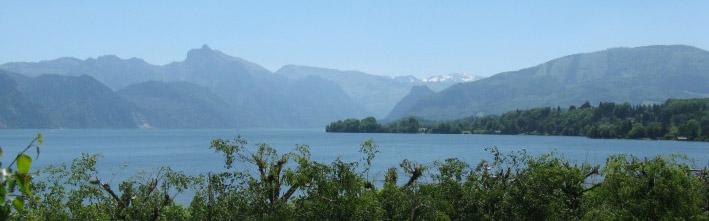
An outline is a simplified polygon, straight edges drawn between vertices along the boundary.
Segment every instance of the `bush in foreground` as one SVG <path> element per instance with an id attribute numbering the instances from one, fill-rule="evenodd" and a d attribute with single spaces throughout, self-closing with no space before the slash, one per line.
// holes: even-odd
<path id="1" fill-rule="evenodd" d="M 369 171 L 378 151 L 377 145 L 370 140 L 361 145 L 362 159 L 355 161 L 336 160 L 327 164 L 312 160 L 308 146 L 298 146 L 293 152 L 279 153 L 267 144 L 248 146 L 243 137 L 232 140 L 214 140 L 210 148 L 224 156 L 224 172 L 189 176 L 165 167 L 149 176 L 138 176 L 119 183 L 117 187 L 105 182 L 96 170 L 96 155 L 84 154 L 69 165 L 57 165 L 37 171 L 28 189 L 5 194 L 3 220 L 319 220 L 703 220 L 709 219 L 709 173 L 705 170 L 694 170 L 680 157 L 659 157 L 644 159 L 622 155 L 610 156 L 602 168 L 587 164 L 575 165 L 553 154 L 531 156 L 523 152 L 503 153 L 494 148 L 488 149 L 492 156 L 490 161 L 483 160 L 473 165 L 455 158 L 446 159 L 429 166 L 405 160 L 399 166 L 388 169 L 384 177 L 370 177 Z M 177 194 L 194 194 L 192 200 L 185 205 L 175 200 Z M 15 178 L 4 178 L 4 187 L 12 187 Z M 31 175 L 23 167 L 11 176 Z"/>

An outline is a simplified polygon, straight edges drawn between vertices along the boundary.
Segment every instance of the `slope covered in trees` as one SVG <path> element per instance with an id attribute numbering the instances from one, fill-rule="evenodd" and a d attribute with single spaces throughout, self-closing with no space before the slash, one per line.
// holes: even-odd
<path id="1" fill-rule="evenodd" d="M 233 121 L 226 124 L 241 127 L 317 127 L 336 119 L 351 116 L 366 116 L 364 109 L 358 105 L 334 82 L 315 76 L 293 79 L 274 73 L 259 65 L 240 58 L 228 55 L 205 45 L 200 48 L 189 50 L 184 60 L 162 65 L 153 65 L 137 58 L 121 59 L 112 55 L 86 59 L 66 58 L 36 62 L 14 62 L 0 65 L 0 69 L 25 75 L 31 78 L 37 78 L 46 74 L 61 75 L 68 78 L 72 77 L 89 76 L 99 81 L 113 90 L 121 90 L 131 85 L 150 81 L 173 82 L 186 82 L 205 87 L 229 105 L 220 107 L 232 113 Z M 177 122 L 168 126 L 198 127 L 204 125 L 221 127 L 208 122 L 204 123 Z M 194 92 L 188 89 L 181 94 Z M 74 127 L 61 124 L 57 127 Z M 142 124 L 141 119 L 137 116 L 138 124 Z M 54 87 L 60 85 L 46 85 Z M 165 103 L 171 102 L 168 98 Z"/>
<path id="2" fill-rule="evenodd" d="M 564 106 L 575 105 L 588 101 L 592 103 L 607 102 L 628 102 L 633 104 L 654 103 L 673 98 L 686 98 L 709 97 L 709 52 L 698 48 L 680 45 L 660 45 L 630 48 L 615 48 L 596 52 L 570 55 L 535 66 L 516 71 L 506 72 L 473 82 L 458 84 L 435 94 L 423 97 L 415 104 L 394 111 L 386 118 L 390 120 L 411 116 L 434 120 L 449 120 L 478 115 L 500 114 L 511 110 L 548 106 Z"/>
<path id="3" fill-rule="evenodd" d="M 334 122 L 327 126 L 326 131 L 331 132 L 360 132 L 371 133 L 375 132 L 392 133 L 445 133 L 520 134 L 583 136 L 594 138 L 671 139 L 709 141 L 709 98 L 702 99 L 671 99 L 662 104 L 644 105 L 617 104 L 610 102 L 602 102 L 597 106 L 592 106 L 587 102 L 578 107 L 572 105 L 568 108 L 554 107 L 535 108 L 527 110 L 517 110 L 498 115 L 479 117 L 472 117 L 456 120 L 439 122 L 422 120 L 410 117 L 386 124 L 377 123 L 376 119 L 370 118 L 361 120 L 351 119 Z"/>
<path id="4" fill-rule="evenodd" d="M 237 123 L 232 114 L 228 113 L 229 107 L 220 97 L 214 94 L 207 88 L 184 82 L 149 82 L 132 85 L 116 92 L 89 76 L 42 75 L 35 77 L 29 77 L 14 73 L 0 71 L 0 128 L 129 128 L 146 127 L 169 128 L 215 128 L 236 127 Z"/>
<path id="5" fill-rule="evenodd" d="M 140 127 L 169 128 L 221 128 L 236 127 L 236 121 L 231 114 L 226 111 L 230 109 L 228 104 L 215 94 L 211 92 L 208 88 L 185 82 L 162 82 L 152 81 L 131 85 L 118 91 L 118 95 L 134 105 L 141 114 Z"/>
<path id="6" fill-rule="evenodd" d="M 435 94 L 435 92 L 426 86 L 415 86 L 411 88 L 408 94 L 399 101 L 395 106 L 390 114 L 390 115 L 394 116 L 398 116 L 404 114 L 396 111 L 406 110 L 413 106 L 423 98 Z"/>
<path id="7" fill-rule="evenodd" d="M 312 76 L 316 76 L 334 82 L 342 88 L 351 98 L 355 103 L 364 109 L 368 113 L 377 117 L 383 117 L 390 113 L 396 104 L 410 91 L 412 87 L 417 87 L 424 86 L 439 91 L 457 83 L 479 80 L 481 78 L 475 76 L 463 74 L 452 74 L 435 76 L 428 78 L 420 79 L 413 76 L 401 76 L 393 77 L 376 75 L 357 71 L 350 71 L 295 65 L 285 65 L 274 73 L 293 79 L 300 79 Z"/>
<path id="8" fill-rule="evenodd" d="M 76 76 L 46 75 L 40 76 L 18 81 L 20 90 L 24 94 L 33 102 L 41 106 L 56 126 L 64 128 L 131 128 L 136 126 L 136 116 L 137 112 L 134 106 L 103 84 L 88 75 Z"/>
<path id="9" fill-rule="evenodd" d="M 0 128 L 31 128 L 44 127 L 52 124 L 39 105 L 32 103 L 30 99 L 19 91 L 17 83 L 13 78 L 10 73 L 4 72 L 0 70 Z"/>
<path id="10" fill-rule="evenodd" d="M 106 86 L 87 75 L 79 76 L 42 75 L 37 77 L 28 77 L 13 73 L 0 71 L 0 83 L 2 87 L 0 91 L 0 97 L 6 101 L 0 104 L 0 128 L 128 128 L 135 127 L 137 113 L 133 105 L 119 96 Z"/>
<path id="11" fill-rule="evenodd" d="M 407 92 L 414 84 L 410 82 L 400 82 L 388 77 L 369 74 L 357 71 L 346 71 L 331 69 L 302 66 L 292 65 L 285 65 L 274 73 L 292 79 L 301 79 L 310 76 L 316 76 L 337 83 L 351 98 L 355 103 L 367 111 L 367 113 L 377 116 L 385 116 L 393 107 Z"/>

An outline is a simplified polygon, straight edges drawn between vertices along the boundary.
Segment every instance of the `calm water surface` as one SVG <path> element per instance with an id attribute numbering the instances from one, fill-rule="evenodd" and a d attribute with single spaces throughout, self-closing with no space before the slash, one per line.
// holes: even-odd
<path id="1" fill-rule="evenodd" d="M 534 155 L 553 151 L 574 162 L 587 162 L 601 164 L 609 154 L 632 154 L 643 157 L 678 153 L 685 154 L 694 161 L 694 166 L 703 167 L 709 165 L 709 142 L 692 142 L 633 140 L 591 139 L 582 137 L 489 135 L 382 134 L 360 134 L 326 133 L 319 129 L 183 129 L 176 130 L 158 129 L 91 130 L 0 130 L 0 145 L 5 149 L 4 163 L 29 142 L 34 134 L 42 131 L 45 140 L 40 157 L 33 168 L 54 164 L 69 162 L 83 153 L 95 153 L 103 156 L 99 161 L 99 170 L 111 177 L 122 177 L 133 174 L 137 171 L 152 171 L 161 166 L 167 166 L 193 174 L 220 170 L 223 166 L 223 161 L 220 155 L 209 149 L 210 140 L 217 138 L 233 138 L 240 135 L 246 138 L 251 146 L 257 143 L 268 143 L 281 152 L 293 150 L 297 144 L 309 144 L 314 159 L 329 162 L 339 157 L 345 160 L 353 160 L 360 159 L 362 155 L 358 153 L 359 143 L 371 137 L 381 148 L 373 166 L 374 175 L 381 174 L 386 167 L 397 166 L 404 158 L 431 165 L 433 161 L 453 157 L 457 157 L 475 165 L 481 159 L 489 159 L 490 155 L 483 148 L 495 146 L 505 151 L 524 150 Z"/>

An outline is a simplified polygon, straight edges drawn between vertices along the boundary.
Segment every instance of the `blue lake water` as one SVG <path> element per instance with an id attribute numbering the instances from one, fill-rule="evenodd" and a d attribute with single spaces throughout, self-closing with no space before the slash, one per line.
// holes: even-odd
<path id="1" fill-rule="evenodd" d="M 233 138 L 240 135 L 246 138 L 251 146 L 260 143 L 269 143 L 281 153 L 294 150 L 297 144 L 306 144 L 310 146 L 313 158 L 328 163 L 339 157 L 345 160 L 354 160 L 361 159 L 362 155 L 358 152 L 360 143 L 371 137 L 379 146 L 379 151 L 372 168 L 373 175 L 381 174 L 388 167 L 397 166 L 404 158 L 430 165 L 433 161 L 456 157 L 473 164 L 491 157 L 483 148 L 495 146 L 504 151 L 525 150 L 532 155 L 554 151 L 569 160 L 579 163 L 586 162 L 602 164 L 606 157 L 613 154 L 631 154 L 643 157 L 649 157 L 657 155 L 685 154 L 694 161 L 694 166 L 701 167 L 709 166 L 709 142 L 699 142 L 601 139 L 591 139 L 580 137 L 510 135 L 481 135 L 395 134 L 362 134 L 326 133 L 321 129 L 181 129 L 177 130 L 159 129 L 86 129 L 76 130 L 54 129 L 32 129 L 28 130 L 0 130 L 0 144 L 4 149 L 3 162 L 7 162 L 18 151 L 30 141 L 33 135 L 39 132 L 45 134 L 40 157 L 36 162 L 34 168 L 56 163 L 68 162 L 84 153 L 96 153 L 102 156 L 99 161 L 99 170 L 113 177 L 123 177 L 133 174 L 137 171 L 153 171 L 161 166 L 167 166 L 192 174 L 196 174 L 222 170 L 223 161 L 221 156 L 209 149 L 210 141 L 216 138 Z"/>

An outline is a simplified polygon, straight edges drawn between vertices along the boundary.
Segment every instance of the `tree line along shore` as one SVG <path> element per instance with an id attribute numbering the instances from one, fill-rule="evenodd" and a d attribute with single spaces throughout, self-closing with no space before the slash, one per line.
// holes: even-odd
<path id="1" fill-rule="evenodd" d="M 330 123 L 326 128 L 326 132 L 367 133 L 426 133 L 449 134 L 514 134 L 580 136 L 595 138 L 659 139 L 674 140 L 709 141 L 709 98 L 698 98 L 696 99 L 670 99 L 661 104 L 642 105 L 618 104 L 611 102 L 601 102 L 596 107 L 587 102 L 579 106 L 571 106 L 567 108 L 555 107 L 546 107 L 512 111 L 499 115 L 493 115 L 445 121 L 433 121 L 412 117 L 408 117 L 387 123 L 381 123 L 372 117 L 361 119 L 346 119 Z"/>

